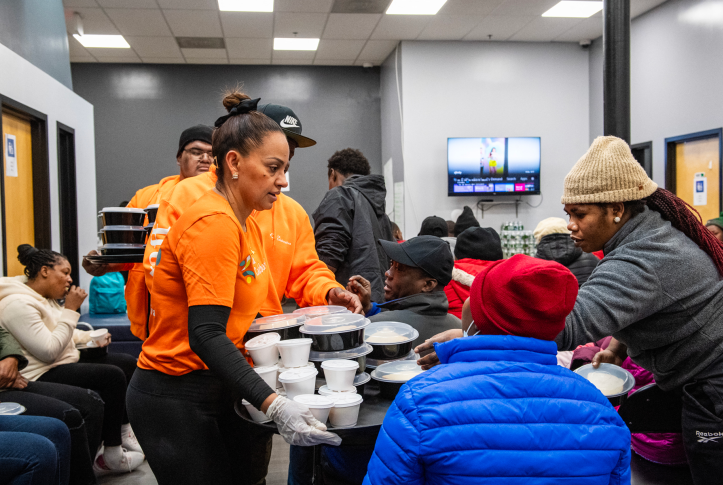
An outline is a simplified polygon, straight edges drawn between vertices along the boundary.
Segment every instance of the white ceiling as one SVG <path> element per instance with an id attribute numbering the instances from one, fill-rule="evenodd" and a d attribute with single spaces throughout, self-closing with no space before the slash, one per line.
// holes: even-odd
<path id="1" fill-rule="evenodd" d="M 540 15 L 560 0 L 448 0 L 436 16 L 330 13 L 334 0 L 274 0 L 274 13 L 220 12 L 216 0 L 63 0 L 69 37 L 71 62 L 177 63 L 202 64 L 283 64 L 344 65 L 381 64 L 400 40 L 490 40 L 494 41 L 577 42 L 583 39 L 594 39 L 603 34 L 601 12 L 588 19 L 544 18 Z M 80 13 L 85 34 L 122 34 L 132 49 L 83 48 L 72 36 L 74 12 Z M 273 37 L 293 37 L 295 31 L 299 37 L 321 38 L 318 51 L 272 51 Z M 174 37 L 224 37 L 226 49 L 180 49 Z M 632 17 L 637 16 L 661 4 L 667 0 L 631 0 Z"/>

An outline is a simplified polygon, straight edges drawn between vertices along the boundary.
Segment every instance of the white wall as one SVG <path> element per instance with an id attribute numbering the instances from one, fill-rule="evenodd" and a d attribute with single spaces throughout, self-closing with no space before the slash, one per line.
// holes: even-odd
<path id="1" fill-rule="evenodd" d="M 95 155 L 93 106 L 65 86 L 6 47 L 0 44 L 0 65 L 3 71 L 0 77 L 0 94 L 47 115 L 48 147 L 50 186 L 52 248 L 60 252 L 58 167 L 57 150 L 57 121 L 75 129 L 76 172 L 79 242 L 80 257 L 97 246 L 97 223 L 95 177 Z M 91 277 L 81 270 L 80 275 L 80 285 L 87 290 Z"/>
<path id="2" fill-rule="evenodd" d="M 524 203 L 538 205 L 541 196 L 524 196 L 518 218 L 531 230 L 542 218 L 564 215 L 560 201 L 564 176 L 587 149 L 589 132 L 589 55 L 576 44 L 495 42 L 402 42 L 404 143 L 405 237 L 416 235 L 424 218 L 433 214 L 449 220 L 452 211 L 469 204 L 474 210 L 478 197 L 447 197 L 446 145 L 448 137 L 519 136 L 540 136 L 542 140 L 541 205 L 535 209 Z M 480 224 L 498 229 L 502 223 L 515 217 L 514 205 L 504 205 L 486 212 Z"/>
<path id="3" fill-rule="evenodd" d="M 723 127 L 723 91 L 720 86 L 723 75 L 723 0 L 671 0 L 632 21 L 631 32 L 631 143 L 653 141 L 653 178 L 660 186 L 664 186 L 665 138 Z M 590 139 L 602 134 L 602 83 L 593 85 L 591 81 L 591 97 L 600 100 L 591 104 L 591 127 Z M 591 68 L 602 73 L 601 47 L 595 46 L 600 54 L 591 56 Z"/>

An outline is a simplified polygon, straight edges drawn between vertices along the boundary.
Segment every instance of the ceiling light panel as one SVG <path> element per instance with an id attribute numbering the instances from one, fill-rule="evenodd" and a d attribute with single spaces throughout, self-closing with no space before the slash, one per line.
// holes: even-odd
<path id="1" fill-rule="evenodd" d="M 126 41 L 122 35 L 82 35 L 75 34 L 72 36 L 82 44 L 85 48 L 130 48 L 130 45 Z"/>
<path id="2" fill-rule="evenodd" d="M 222 11 L 251 12 L 274 12 L 274 0 L 218 0 L 219 10 Z"/>
<path id="3" fill-rule="evenodd" d="M 587 18 L 597 13 L 603 9 L 603 1 L 571 1 L 563 0 L 541 15 L 544 17 L 556 17 L 579 18 Z"/>
<path id="4" fill-rule="evenodd" d="M 446 2 L 448 0 L 393 0 L 386 12 L 386 14 L 395 15 L 436 15 L 437 13 Z"/>
<path id="5" fill-rule="evenodd" d="M 274 50 L 285 50 L 308 51 L 317 51 L 320 38 L 274 38 Z"/>

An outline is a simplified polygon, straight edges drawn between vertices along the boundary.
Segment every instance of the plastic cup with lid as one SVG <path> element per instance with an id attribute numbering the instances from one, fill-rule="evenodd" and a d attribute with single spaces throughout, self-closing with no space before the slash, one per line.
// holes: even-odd
<path id="1" fill-rule="evenodd" d="M 281 336 L 277 333 L 270 332 L 260 335 L 249 340 L 245 344 L 245 348 L 249 353 L 255 365 L 261 367 L 272 366 L 277 363 L 279 354 L 277 348 L 277 344 L 281 341 Z"/>
<path id="2" fill-rule="evenodd" d="M 276 344 L 281 357 L 283 367 L 290 368 L 294 368 L 306 366 L 309 361 L 309 355 L 311 348 L 312 340 L 308 338 L 299 338 L 280 341 Z"/>
<path id="3" fill-rule="evenodd" d="M 279 376 L 279 380 L 282 384 L 286 392 L 288 399 L 292 399 L 296 396 L 306 394 L 314 394 L 315 386 L 315 379 L 318 372 L 315 368 L 304 367 L 302 368 L 289 370 L 283 373 Z"/>
<path id="4" fill-rule="evenodd" d="M 272 366 L 258 367 L 254 367 L 254 371 L 268 384 L 271 389 L 276 389 L 278 374 L 278 368 L 277 364 Z"/>
<path id="5" fill-rule="evenodd" d="M 331 425 L 336 428 L 350 428 L 356 426 L 358 419 L 361 404 L 363 401 L 363 397 L 355 393 L 353 394 L 344 393 L 336 395 L 330 396 L 334 403 L 334 407 L 330 410 L 329 420 Z"/>
<path id="6" fill-rule="evenodd" d="M 322 423 L 326 424 L 331 410 L 334 406 L 334 402 L 327 397 L 313 394 L 307 394 L 295 396 L 293 400 L 308 407 L 310 411 L 315 418 Z"/>
<path id="7" fill-rule="evenodd" d="M 323 306 L 316 306 L 297 309 L 293 313 L 297 315 L 303 315 L 306 319 L 310 319 L 325 315 L 340 313 L 351 313 L 345 307 L 333 305 L 327 305 Z"/>
<path id="8" fill-rule="evenodd" d="M 277 388 L 279 388 L 283 389 L 283 384 L 279 381 L 278 376 L 279 376 L 283 373 L 292 369 L 284 367 L 280 360 L 278 364 L 277 384 Z M 308 361 L 306 365 L 301 367 L 301 368 L 305 367 L 314 369 L 315 367 L 313 363 Z M 318 368 L 317 371 L 318 373 Z"/>
<path id="9" fill-rule="evenodd" d="M 242 403 L 253 420 L 255 422 L 260 423 L 264 423 L 272 421 L 266 414 L 261 411 L 257 409 L 247 401 L 243 398 Z"/>
<path id="10" fill-rule="evenodd" d="M 358 362 L 350 360 L 334 359 L 323 361 L 321 366 L 324 370 L 326 381 L 328 388 L 334 391 L 343 391 L 348 390 L 353 387 L 354 379 L 357 370 L 359 366 Z"/>
<path id="11" fill-rule="evenodd" d="M 329 389 L 327 385 L 322 385 L 318 391 L 319 395 L 326 396 L 332 396 L 344 394 L 357 394 L 358 392 L 356 387 L 353 387 L 347 390 L 343 391 L 333 391 Z"/>

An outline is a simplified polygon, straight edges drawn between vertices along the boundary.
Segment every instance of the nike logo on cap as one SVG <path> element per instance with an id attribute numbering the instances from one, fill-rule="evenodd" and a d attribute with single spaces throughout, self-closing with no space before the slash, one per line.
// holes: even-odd
<path id="1" fill-rule="evenodd" d="M 283 119 L 280 123 L 281 128 L 300 128 L 298 125 L 298 120 L 292 116 L 288 115 L 287 117 Z"/>

